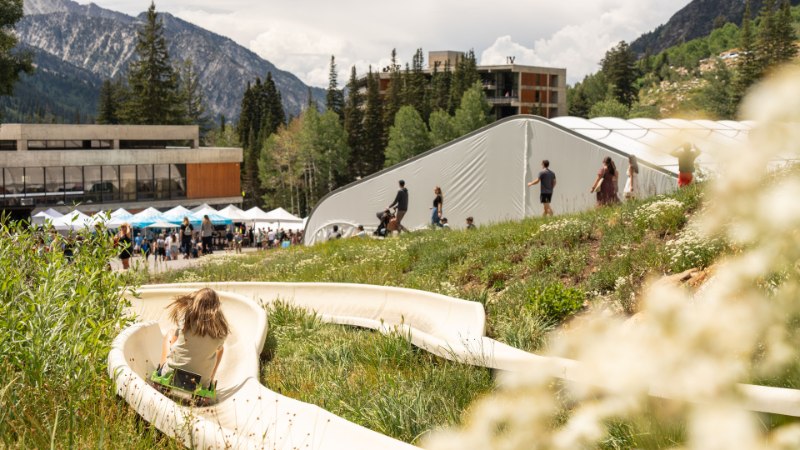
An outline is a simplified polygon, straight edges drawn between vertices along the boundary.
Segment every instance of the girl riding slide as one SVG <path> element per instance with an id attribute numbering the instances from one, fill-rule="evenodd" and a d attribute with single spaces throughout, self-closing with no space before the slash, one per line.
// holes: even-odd
<path id="1" fill-rule="evenodd" d="M 223 343 L 230 332 L 228 323 L 221 309 L 219 297 L 213 289 L 203 288 L 193 293 L 179 296 L 168 306 L 170 319 L 177 324 L 177 328 L 165 336 L 162 346 L 162 352 L 160 364 L 160 375 L 167 375 L 170 371 L 178 370 L 200 375 L 200 386 L 209 386 L 213 381 L 223 354 Z"/>

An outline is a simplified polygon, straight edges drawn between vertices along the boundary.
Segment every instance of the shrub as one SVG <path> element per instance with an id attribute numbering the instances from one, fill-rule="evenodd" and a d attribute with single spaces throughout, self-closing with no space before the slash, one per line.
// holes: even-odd
<path id="1" fill-rule="evenodd" d="M 536 237 L 542 237 L 552 242 L 562 242 L 568 246 L 572 247 L 585 240 L 588 240 L 591 236 L 592 228 L 592 224 L 588 221 L 575 218 L 565 218 L 543 224 L 534 235 Z"/>
<path id="2" fill-rule="evenodd" d="M 528 288 L 529 305 L 540 315 L 547 320 L 553 323 L 560 323 L 565 319 L 578 311 L 583 307 L 585 299 L 585 293 L 578 289 L 564 286 L 560 283 L 553 283 L 545 285 L 535 285 Z"/>
<path id="3" fill-rule="evenodd" d="M 662 235 L 675 232 L 683 226 L 686 220 L 685 211 L 685 205 L 680 201 L 670 198 L 664 198 L 644 204 L 634 212 L 634 217 L 636 224 L 640 227 L 647 228 L 656 232 Z"/>
<path id="4" fill-rule="evenodd" d="M 679 234 L 677 238 L 666 243 L 666 247 L 670 257 L 670 267 L 673 272 L 680 272 L 692 268 L 704 268 L 711 264 L 727 246 L 721 238 L 705 236 L 694 226 L 688 226 Z"/>

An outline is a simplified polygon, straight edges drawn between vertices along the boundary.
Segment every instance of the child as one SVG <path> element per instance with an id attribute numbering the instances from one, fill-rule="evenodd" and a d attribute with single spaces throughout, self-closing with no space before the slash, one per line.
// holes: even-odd
<path id="1" fill-rule="evenodd" d="M 193 293 L 177 297 L 168 307 L 170 319 L 177 324 L 177 328 L 165 336 L 162 346 L 161 365 L 161 375 L 167 374 L 171 369 L 180 369 L 200 375 L 201 386 L 207 386 L 213 381 L 223 353 L 223 343 L 230 332 L 226 318 L 222 312 L 219 297 L 213 289 L 203 288 Z"/>

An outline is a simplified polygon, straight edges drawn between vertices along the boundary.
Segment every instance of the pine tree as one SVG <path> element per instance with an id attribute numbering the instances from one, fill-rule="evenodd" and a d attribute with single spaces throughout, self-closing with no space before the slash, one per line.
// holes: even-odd
<path id="1" fill-rule="evenodd" d="M 123 109 L 125 122 L 136 124 L 179 124 L 185 122 L 185 109 L 179 91 L 178 75 L 171 64 L 161 19 L 157 15 L 153 2 L 147 12 L 145 25 L 138 30 L 135 52 L 138 59 L 131 64 L 128 75 L 128 84 L 130 88 L 130 96 Z"/>
<path id="2" fill-rule="evenodd" d="M 107 79 L 103 81 L 101 86 L 98 111 L 97 123 L 107 125 L 120 123 L 118 112 L 119 106 L 114 90 L 114 85 L 111 80 Z"/>
<path id="3" fill-rule="evenodd" d="M 328 111 L 331 111 L 338 115 L 342 123 L 344 119 L 344 94 L 338 87 L 338 80 L 337 67 L 335 63 L 335 58 L 332 54 L 330 62 L 329 83 L 326 98 L 326 107 Z"/>
<path id="4" fill-rule="evenodd" d="M 184 104 L 186 123 L 199 126 L 201 136 L 205 136 L 212 126 L 210 118 L 206 115 L 205 102 L 201 89 L 198 75 L 194 68 L 192 61 L 188 59 L 183 62 L 180 73 L 180 93 L 181 99 Z"/>
<path id="5" fill-rule="evenodd" d="M 367 78 L 367 94 L 365 103 L 364 120 L 364 147 L 366 159 L 366 173 L 371 174 L 383 168 L 385 143 L 387 139 L 383 121 L 382 113 L 383 109 L 379 89 L 378 74 L 372 72 L 371 66 Z"/>
<path id="6" fill-rule="evenodd" d="M 734 102 L 733 91 L 730 87 L 733 75 L 721 59 L 717 59 L 714 70 L 707 72 L 704 76 L 707 83 L 700 93 L 699 100 L 703 109 L 713 114 L 717 119 L 721 120 L 725 119 L 729 120 L 734 118 L 736 107 Z"/>
<path id="7" fill-rule="evenodd" d="M 449 102 L 450 79 L 452 75 L 449 69 L 449 61 L 445 63 L 444 71 L 439 70 L 439 65 L 434 66 L 431 78 L 431 93 L 429 107 L 431 111 L 442 110 L 447 110 Z"/>
<path id="8" fill-rule="evenodd" d="M 280 126 L 286 124 L 286 116 L 283 108 L 281 95 L 273 79 L 270 71 L 264 84 L 264 127 L 262 128 L 267 133 L 261 135 L 262 141 L 270 135 L 278 130 Z"/>
<path id="9" fill-rule="evenodd" d="M 426 126 L 421 116 L 413 106 L 409 105 L 405 105 L 399 110 L 394 124 L 389 131 L 389 141 L 385 153 L 385 167 L 389 167 L 428 150 L 431 148 L 430 137 Z"/>
<path id="10" fill-rule="evenodd" d="M 344 114 L 345 116 L 344 125 L 348 138 L 348 145 L 351 150 L 348 166 L 349 168 L 351 179 L 356 179 L 367 175 L 366 166 L 366 157 L 364 145 L 363 110 L 363 99 L 360 90 L 361 87 L 357 75 L 355 65 L 351 69 L 351 75 L 347 86 L 348 94 Z"/>
<path id="11" fill-rule="evenodd" d="M 389 129 L 394 123 L 396 113 L 402 105 L 402 99 L 401 97 L 403 89 L 402 76 L 398 62 L 397 64 L 396 50 L 393 48 L 391 55 L 391 62 L 389 68 L 390 79 L 384 105 L 384 128 Z"/>
<path id="12" fill-rule="evenodd" d="M 0 14 L 0 96 L 11 95 L 13 92 L 13 87 L 22 72 L 27 73 L 31 73 L 33 69 L 30 54 L 17 52 L 14 51 L 18 40 L 13 30 L 14 24 L 18 22 L 23 16 L 23 0 L 4 0 L 2 7 L 2 14 Z"/>
<path id="13" fill-rule="evenodd" d="M 775 62 L 779 64 L 793 60 L 798 55 L 798 48 L 796 44 L 797 38 L 797 34 L 794 27 L 790 1 L 788 0 L 783 0 L 780 5 L 780 9 L 777 15 L 776 22 L 776 29 L 775 36 L 777 41 L 775 51 Z"/>
<path id="14" fill-rule="evenodd" d="M 777 17 L 775 13 L 775 0 L 763 0 L 762 7 L 759 17 L 759 30 L 757 44 L 757 54 L 761 65 L 764 70 L 769 68 L 778 62 L 776 53 L 779 46 L 777 32 L 778 27 L 777 22 Z"/>
<path id="15" fill-rule="evenodd" d="M 612 95 L 622 104 L 628 107 L 637 99 L 638 93 L 635 84 L 638 74 L 636 67 L 636 56 L 625 41 L 621 41 L 613 48 L 607 52 L 601 63 L 602 70 L 608 83 L 612 89 Z"/>
<path id="16" fill-rule="evenodd" d="M 405 104 L 413 106 L 419 113 L 426 123 L 430 113 L 428 105 L 426 101 L 426 95 L 427 81 L 424 72 L 424 58 L 422 49 L 418 47 L 412 59 L 412 63 L 407 84 L 407 88 Z"/>
<path id="17" fill-rule="evenodd" d="M 752 13 L 750 0 L 746 0 L 745 9 L 740 35 L 740 51 L 737 63 L 737 68 L 733 84 L 732 101 L 734 105 L 738 105 L 744 97 L 747 91 L 759 78 L 763 70 L 757 55 L 755 39 L 751 17 Z"/>

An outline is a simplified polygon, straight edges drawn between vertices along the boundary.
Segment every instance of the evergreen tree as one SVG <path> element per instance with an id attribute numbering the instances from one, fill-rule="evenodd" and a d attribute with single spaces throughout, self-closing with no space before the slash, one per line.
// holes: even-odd
<path id="1" fill-rule="evenodd" d="M 740 51 L 737 63 L 737 68 L 733 83 L 732 94 L 732 101 L 734 105 L 738 105 L 744 97 L 747 91 L 759 78 L 763 70 L 759 59 L 757 55 L 755 39 L 751 17 L 751 4 L 750 0 L 746 0 L 745 9 L 740 35 Z"/>
<path id="2" fill-rule="evenodd" d="M 382 114 L 383 109 L 379 89 L 378 74 L 372 72 L 371 66 L 367 78 L 367 94 L 365 103 L 364 118 L 364 147 L 366 158 L 366 174 L 371 174 L 383 168 L 384 158 L 384 150 L 386 146 L 386 132 L 384 126 Z"/>
<path id="3" fill-rule="evenodd" d="M 345 119 L 344 124 L 345 130 L 348 136 L 348 145 L 351 150 L 348 166 L 349 166 L 351 178 L 356 179 L 367 175 L 366 166 L 367 166 L 364 142 L 363 113 L 363 100 L 360 90 L 361 87 L 358 80 L 355 65 L 351 69 L 351 75 L 347 87 L 348 91 L 348 95 L 345 107 Z"/>
<path id="4" fill-rule="evenodd" d="M 107 125 L 120 123 L 118 112 L 119 106 L 115 92 L 114 85 L 111 80 L 107 79 L 103 81 L 101 86 L 100 97 L 99 101 L 97 123 Z"/>
<path id="5" fill-rule="evenodd" d="M 153 2 L 147 12 L 145 24 L 138 31 L 135 51 L 137 59 L 130 66 L 128 76 L 128 84 L 130 88 L 130 96 L 123 107 L 125 122 L 135 124 L 179 124 L 185 121 L 185 109 L 180 97 L 178 75 L 171 63 L 164 34 L 163 23 L 156 13 Z"/>
<path id="6" fill-rule="evenodd" d="M 262 129 L 263 132 L 260 137 L 262 140 L 278 130 L 280 126 L 284 125 L 286 120 L 286 116 L 283 108 L 281 95 L 277 88 L 273 78 L 271 72 L 268 72 L 266 81 L 264 83 L 264 93 L 262 97 L 264 116 L 264 125 Z"/>
<path id="7" fill-rule="evenodd" d="M 638 72 L 636 69 L 636 56 L 625 41 L 622 41 L 606 53 L 601 63 L 602 71 L 607 81 L 612 89 L 612 95 L 622 104 L 628 107 L 637 99 L 638 93 L 635 84 L 638 77 Z"/>
<path id="8" fill-rule="evenodd" d="M 199 78 L 191 60 L 188 59 L 183 62 L 180 73 L 180 97 L 184 104 L 186 123 L 199 126 L 201 136 L 205 136 L 212 127 L 211 120 L 206 114 L 205 103 L 204 97 L 200 87 Z"/>
<path id="9" fill-rule="evenodd" d="M 465 54 L 463 58 L 459 58 L 456 64 L 456 69 L 453 75 L 450 92 L 450 112 L 454 112 L 459 105 L 465 92 L 473 86 L 475 82 L 481 81 L 477 69 L 477 64 L 475 55 L 473 49 Z"/>
<path id="10" fill-rule="evenodd" d="M 453 140 L 459 136 L 455 130 L 452 117 L 443 109 L 438 109 L 432 113 L 429 120 L 430 134 L 430 139 L 432 147 L 437 147 Z"/>
<path id="11" fill-rule="evenodd" d="M 338 80 L 337 67 L 335 63 L 335 58 L 332 54 L 330 62 L 329 83 L 326 98 L 326 109 L 333 112 L 338 115 L 342 122 L 344 119 L 344 94 L 338 87 Z"/>
<path id="12" fill-rule="evenodd" d="M 396 49 L 393 49 L 391 55 L 391 62 L 389 68 L 390 79 L 384 105 L 384 129 L 389 129 L 394 123 L 396 113 L 402 105 L 403 82 L 399 64 L 397 62 Z"/>
<path id="13" fill-rule="evenodd" d="M 413 106 L 419 113 L 426 123 L 430 112 L 426 100 L 426 95 L 427 81 L 424 72 L 424 58 L 422 49 L 418 48 L 413 56 L 412 61 L 411 69 L 407 83 L 407 88 L 405 104 Z"/>
<path id="14" fill-rule="evenodd" d="M 431 97 L 429 107 L 432 111 L 441 110 L 447 110 L 449 105 L 449 94 L 452 77 L 449 61 L 446 61 L 443 70 L 439 70 L 439 65 L 434 65 L 433 72 L 431 79 Z"/>
<path id="15" fill-rule="evenodd" d="M 427 128 L 421 116 L 413 106 L 409 105 L 402 106 L 396 116 L 395 124 L 391 128 L 389 134 L 389 141 L 385 155 L 385 167 L 389 167 L 428 150 L 431 148 L 430 140 Z"/>
<path id="16" fill-rule="evenodd" d="M 237 132 L 239 140 L 244 147 L 249 147 L 251 142 L 250 137 L 251 131 L 255 120 L 256 108 L 257 105 L 255 97 L 255 90 L 248 80 L 243 96 L 240 111 L 240 116 L 237 125 Z M 260 84 L 260 80 L 257 79 L 256 83 Z"/>
<path id="17" fill-rule="evenodd" d="M 757 53 L 761 67 L 765 70 L 778 62 L 776 53 L 779 46 L 778 42 L 779 38 L 777 34 L 778 26 L 775 11 L 775 0 L 763 0 L 762 7 L 759 16 L 759 30 L 757 44 Z"/>
<path id="18" fill-rule="evenodd" d="M 604 117 L 612 117 L 627 118 L 629 113 L 630 108 L 619 101 L 615 95 L 609 95 L 606 99 L 593 105 L 590 110 L 589 114 L 589 118 Z"/>
<path id="19" fill-rule="evenodd" d="M 22 72 L 31 73 L 33 69 L 30 54 L 17 52 L 14 51 L 18 40 L 13 30 L 14 25 L 23 17 L 23 0 L 4 0 L 0 5 L 0 96 L 11 95 L 13 92 L 13 87 Z"/>
<path id="20" fill-rule="evenodd" d="M 454 130 L 457 136 L 463 136 L 488 124 L 490 107 L 482 88 L 480 81 L 476 81 L 464 94 L 460 105 L 453 118 L 453 124 Z"/>
<path id="21" fill-rule="evenodd" d="M 776 39 L 775 58 L 775 62 L 779 64 L 793 60 L 798 55 L 798 48 L 796 44 L 797 38 L 797 34 L 794 26 L 790 1 L 788 0 L 783 0 L 780 5 L 780 9 L 777 15 L 776 22 L 776 30 L 775 35 Z"/>

